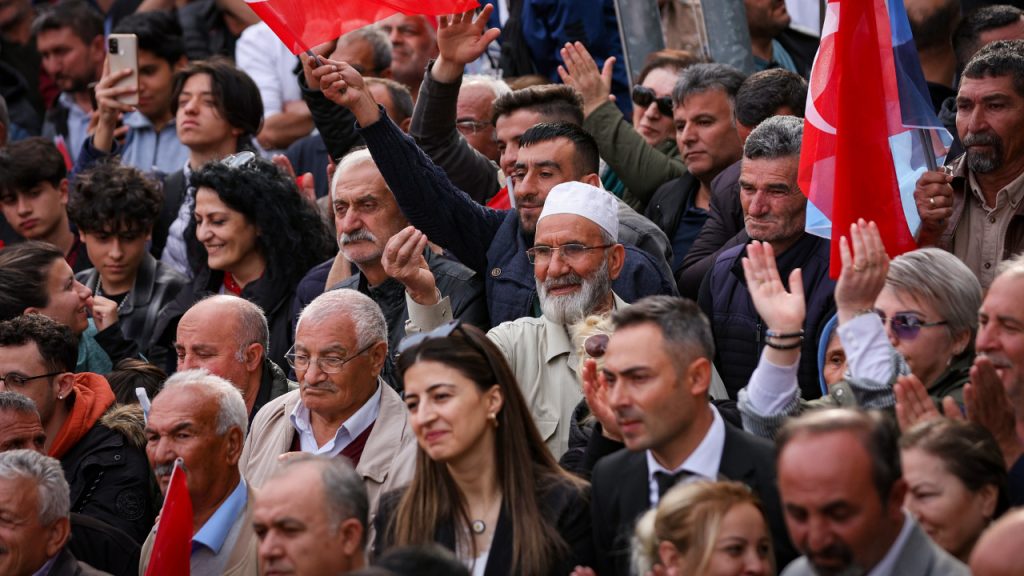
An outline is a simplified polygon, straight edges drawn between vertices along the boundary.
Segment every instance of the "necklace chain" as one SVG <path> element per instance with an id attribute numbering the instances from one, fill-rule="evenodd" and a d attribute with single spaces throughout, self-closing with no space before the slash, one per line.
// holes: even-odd
<path id="1" fill-rule="evenodd" d="M 131 291 L 129 290 L 121 301 L 122 302 L 118 303 L 117 310 L 118 315 L 120 316 L 124 308 L 127 304 L 131 294 Z M 97 296 L 106 297 L 102 289 L 102 280 L 98 278 L 95 292 Z"/>

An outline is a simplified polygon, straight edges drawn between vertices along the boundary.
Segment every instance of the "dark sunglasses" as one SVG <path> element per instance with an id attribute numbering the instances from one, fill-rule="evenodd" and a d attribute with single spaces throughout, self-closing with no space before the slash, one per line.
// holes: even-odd
<path id="1" fill-rule="evenodd" d="M 610 337 L 608 334 L 593 334 L 584 341 L 584 350 L 588 356 L 595 359 L 599 359 L 605 354 Z"/>
<path id="2" fill-rule="evenodd" d="M 662 115 L 671 117 L 673 113 L 672 99 L 668 96 L 656 97 L 654 90 L 648 87 L 637 85 L 632 88 L 631 98 L 634 104 L 644 109 L 648 108 L 652 102 L 656 102 L 658 110 Z"/>
<path id="3" fill-rule="evenodd" d="M 947 325 L 949 321 L 926 322 L 922 321 L 916 314 L 904 312 L 895 314 L 888 321 L 894 334 L 901 340 L 912 340 L 916 338 L 922 328 Z M 875 310 L 884 325 L 887 323 L 887 317 L 881 310 Z"/>
<path id="4" fill-rule="evenodd" d="M 428 332 L 424 332 L 412 335 L 405 338 L 400 342 L 397 348 L 397 355 L 400 355 L 407 351 L 412 349 L 429 340 L 449 337 L 461 326 L 461 322 L 458 318 L 440 326 Z"/>

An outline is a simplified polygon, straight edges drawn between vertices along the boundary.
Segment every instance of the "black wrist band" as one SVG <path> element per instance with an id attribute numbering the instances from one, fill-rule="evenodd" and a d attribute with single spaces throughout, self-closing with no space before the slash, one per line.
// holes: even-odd
<path id="1" fill-rule="evenodd" d="M 803 342 L 803 338 L 801 336 L 800 340 L 792 344 L 776 344 L 770 341 L 766 341 L 765 344 L 769 347 L 778 350 L 791 350 L 796 349 L 801 347 Z"/>

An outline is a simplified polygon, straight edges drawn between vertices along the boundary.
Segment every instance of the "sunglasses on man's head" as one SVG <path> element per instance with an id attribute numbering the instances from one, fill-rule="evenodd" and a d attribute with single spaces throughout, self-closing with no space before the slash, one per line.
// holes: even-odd
<path id="1" fill-rule="evenodd" d="M 924 322 L 920 317 L 913 313 L 909 312 L 902 312 L 893 315 L 888 321 L 894 334 L 902 340 L 913 340 L 918 336 L 922 328 L 947 325 L 949 321 Z M 884 312 L 875 309 L 884 326 L 887 322 L 887 318 Z"/>
<path id="2" fill-rule="evenodd" d="M 632 90 L 631 98 L 634 104 L 644 109 L 648 108 L 652 102 L 657 102 L 657 108 L 662 115 L 671 117 L 673 113 L 672 101 L 671 97 L 666 96 L 660 97 L 656 97 L 654 90 L 648 87 L 640 85 L 635 85 Z"/>
<path id="3" fill-rule="evenodd" d="M 584 350 L 586 354 L 592 358 L 599 359 L 605 354 L 610 337 L 608 334 L 599 333 L 589 336 L 584 342 Z"/>

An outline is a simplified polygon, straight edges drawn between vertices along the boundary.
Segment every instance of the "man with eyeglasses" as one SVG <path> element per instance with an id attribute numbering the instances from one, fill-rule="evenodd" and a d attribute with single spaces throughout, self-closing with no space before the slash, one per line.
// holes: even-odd
<path id="1" fill-rule="evenodd" d="M 593 314 L 605 314 L 628 305 L 612 291 L 612 282 L 623 270 L 626 248 L 615 240 L 618 231 L 617 200 L 593 185 L 569 181 L 553 187 L 537 219 L 535 242 L 525 253 L 532 265 L 542 318 L 526 317 L 494 327 L 488 334 L 503 352 L 528 402 L 539 431 L 553 455 L 558 459 L 568 448 L 573 412 L 582 397 L 577 372 L 578 361 L 569 328 Z M 406 297 L 413 329 L 431 330 L 451 318 L 450 307 L 433 296 L 432 276 L 412 270 L 403 280 L 410 289 Z M 403 258 L 387 252 L 384 266 L 389 269 L 403 269 Z"/>
<path id="2" fill-rule="evenodd" d="M 267 357 L 269 346 L 269 327 L 263 310 L 256 304 L 234 295 L 212 295 L 198 302 L 186 311 L 178 323 L 174 345 L 178 371 L 202 368 L 232 383 L 241 393 L 245 402 L 250 424 L 263 405 L 295 388 L 282 369 Z"/>
<path id="3" fill-rule="evenodd" d="M 388 351 L 386 322 L 378 305 L 370 298 L 354 290 L 343 289 L 328 292 L 318 297 L 304 309 L 298 321 L 294 346 L 286 357 L 294 370 L 300 387 L 268 403 L 257 415 L 253 422 L 241 457 L 240 468 L 249 482 L 258 489 L 279 466 L 282 453 L 301 452 L 333 458 L 343 456 L 352 461 L 356 471 L 362 478 L 369 497 L 371 526 L 380 495 L 411 482 L 415 460 L 416 440 L 408 423 L 407 410 L 400 397 L 380 376 Z"/>
<path id="4" fill-rule="evenodd" d="M 142 447 L 133 441 L 141 435 L 141 422 L 125 421 L 125 414 L 114 407 L 115 397 L 105 378 L 93 373 L 73 373 L 78 350 L 70 329 L 41 314 L 27 314 L 0 323 L 0 391 L 16 392 L 30 398 L 37 407 L 46 439 L 43 447 L 48 455 L 60 460 L 71 488 L 71 511 L 92 516 L 124 531 L 138 543 L 143 540 L 152 525 L 156 510 L 151 477 Z"/>

